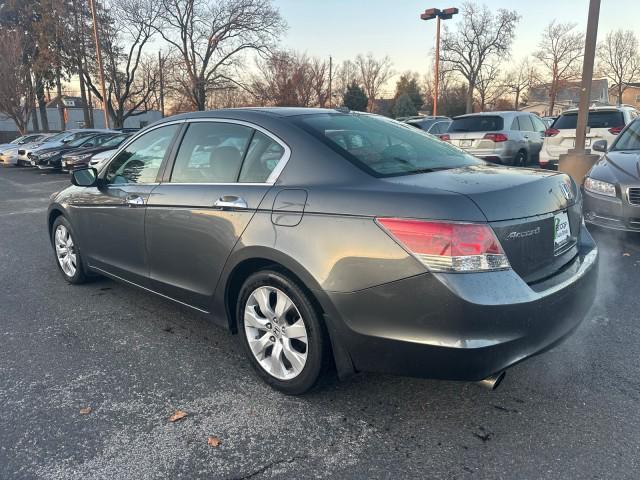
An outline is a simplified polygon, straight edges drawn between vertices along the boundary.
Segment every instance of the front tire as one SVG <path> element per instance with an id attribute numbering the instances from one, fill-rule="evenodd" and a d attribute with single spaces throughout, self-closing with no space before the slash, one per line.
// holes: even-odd
<path id="1" fill-rule="evenodd" d="M 58 216 L 54 222 L 51 232 L 51 238 L 58 268 L 66 281 L 72 284 L 81 284 L 87 281 L 80 252 L 77 245 L 76 236 L 68 220 L 62 216 Z"/>
<path id="2" fill-rule="evenodd" d="M 322 374 L 327 357 L 328 346 L 322 323 L 316 309 L 306 293 L 294 282 L 282 273 L 271 270 L 266 270 L 251 275 L 245 282 L 241 289 L 237 306 L 237 315 L 239 332 L 246 354 L 255 370 L 266 383 L 286 394 L 297 395 L 304 393 L 314 387 Z"/>

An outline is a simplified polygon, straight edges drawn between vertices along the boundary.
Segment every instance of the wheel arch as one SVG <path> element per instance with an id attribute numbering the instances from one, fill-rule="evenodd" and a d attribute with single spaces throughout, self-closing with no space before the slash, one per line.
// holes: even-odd
<path id="1" fill-rule="evenodd" d="M 321 317 L 327 332 L 331 353 L 339 378 L 347 378 L 355 373 L 355 368 L 347 349 L 340 339 L 334 324 L 338 320 L 334 319 L 335 311 L 315 278 L 296 260 L 281 252 L 267 247 L 255 247 L 242 250 L 231 262 L 227 262 L 226 274 L 218 288 L 221 292 L 214 303 L 220 311 L 224 311 L 226 315 L 227 327 L 232 334 L 237 334 L 236 305 L 242 284 L 254 272 L 268 268 L 280 271 L 296 282 L 299 287 L 306 293 Z"/>

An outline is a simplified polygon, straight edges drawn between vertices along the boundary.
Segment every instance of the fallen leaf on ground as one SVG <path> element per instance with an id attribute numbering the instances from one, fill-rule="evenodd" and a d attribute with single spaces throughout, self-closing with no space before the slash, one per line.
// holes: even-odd
<path id="1" fill-rule="evenodd" d="M 177 410 L 169 419 L 170 422 L 175 422 L 181 420 L 187 416 L 187 413 L 183 411 L 179 410 Z"/>
<path id="2" fill-rule="evenodd" d="M 209 436 L 207 442 L 209 446 L 213 447 L 217 447 L 221 445 L 222 443 L 222 441 L 217 437 L 213 436 Z"/>
<path id="3" fill-rule="evenodd" d="M 92 411 L 91 407 L 83 407 L 85 408 L 81 408 L 79 413 L 82 415 L 86 415 L 91 413 Z"/>

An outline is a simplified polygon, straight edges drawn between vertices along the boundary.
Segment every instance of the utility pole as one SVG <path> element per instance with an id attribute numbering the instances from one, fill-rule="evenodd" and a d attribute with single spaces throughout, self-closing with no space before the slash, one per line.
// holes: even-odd
<path id="1" fill-rule="evenodd" d="M 575 147 L 559 157 L 558 169 L 572 176 L 578 185 L 582 184 L 587 173 L 599 158 L 599 155 L 592 154 L 590 149 L 585 148 L 592 80 L 595 55 L 596 51 L 600 4 L 600 0 L 590 0 L 586 35 L 579 105 L 576 132 Z"/>
<path id="2" fill-rule="evenodd" d="M 419 16 L 423 20 L 429 20 L 437 18 L 436 34 L 435 58 L 434 79 L 433 111 L 433 117 L 437 116 L 437 106 L 439 91 L 439 68 L 440 46 L 440 42 L 441 20 L 445 20 L 450 19 L 460 11 L 456 8 L 447 8 L 442 10 L 435 8 L 431 8 L 426 10 Z"/>
<path id="3" fill-rule="evenodd" d="M 163 118 L 165 117 L 164 102 L 164 79 L 163 66 L 163 62 L 161 54 L 161 51 L 158 51 L 158 60 L 159 70 L 160 92 L 159 96 L 161 116 Z"/>
<path id="4" fill-rule="evenodd" d="M 329 79 L 328 90 L 329 108 L 332 108 L 332 56 L 329 56 Z"/>
<path id="5" fill-rule="evenodd" d="M 102 99 L 104 116 L 105 128 L 110 128 L 109 118 L 107 104 L 107 99 L 104 75 L 104 68 L 102 60 L 97 19 L 95 0 L 89 0 L 92 15 L 94 35 L 94 38 L 96 46 L 96 56 L 99 68 L 100 79 L 102 95 Z"/>

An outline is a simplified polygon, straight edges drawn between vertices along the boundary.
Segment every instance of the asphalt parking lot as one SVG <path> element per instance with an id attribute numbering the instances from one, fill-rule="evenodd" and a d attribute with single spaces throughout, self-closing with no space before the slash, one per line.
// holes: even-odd
<path id="1" fill-rule="evenodd" d="M 65 284 L 57 270 L 45 229 L 45 215 L 49 194 L 65 186 L 69 177 L 26 169 L 0 168 L 0 479 L 127 479 L 184 478 L 256 479 L 277 478 L 494 478 L 638 478 L 640 463 L 640 236 L 595 231 L 601 254 L 599 292 L 588 318 L 569 340 L 544 355 L 529 360 L 511 369 L 499 390 L 492 393 L 472 384 L 362 374 L 342 383 L 330 377 L 317 392 L 301 397 L 287 397 L 269 388 L 252 372 L 235 339 L 189 310 L 104 278 L 76 288 Z M 187 412 L 187 417 L 174 424 L 167 419 L 178 409 Z M 221 439 L 220 447 L 208 446 L 209 435 Z M 80 409 L 89 407 L 92 412 L 82 415 Z"/>

